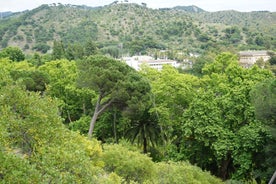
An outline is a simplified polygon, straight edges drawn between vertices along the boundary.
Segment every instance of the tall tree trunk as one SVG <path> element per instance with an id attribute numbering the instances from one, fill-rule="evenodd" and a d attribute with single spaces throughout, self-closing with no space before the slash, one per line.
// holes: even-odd
<path id="1" fill-rule="evenodd" d="M 143 139 L 143 151 L 145 155 L 147 152 L 147 140 L 145 136 Z"/>
<path id="2" fill-rule="evenodd" d="M 269 182 L 269 184 L 273 184 L 273 183 L 276 178 L 276 171 L 275 171 L 272 177 Z"/>
<path id="3" fill-rule="evenodd" d="M 229 152 L 224 160 L 222 160 L 221 165 L 219 169 L 219 177 L 223 179 L 224 180 L 228 179 L 228 173 L 229 175 L 228 171 L 229 165 L 231 161 L 231 155 Z"/>
<path id="4" fill-rule="evenodd" d="M 102 104 L 101 105 L 102 95 L 99 95 L 97 102 L 95 106 L 95 108 L 93 116 L 90 122 L 90 125 L 88 134 L 88 138 L 91 138 L 92 136 L 93 130 L 97 119 L 100 114 L 102 113 L 112 104 L 113 100 L 114 99 L 111 99 Z"/>
<path id="5" fill-rule="evenodd" d="M 88 138 L 91 138 L 92 136 L 93 131 L 97 118 L 99 114 L 99 111 L 101 99 L 101 95 L 100 95 L 97 100 L 97 104 L 96 102 L 94 113 L 92 118 L 90 122 L 90 125 L 88 134 Z"/>
<path id="6" fill-rule="evenodd" d="M 95 110 L 99 108 L 97 107 L 96 107 L 92 118 L 90 122 L 90 125 L 88 135 L 89 139 L 90 137 L 91 139 L 94 128 L 98 115 L 98 110 Z"/>
<path id="7" fill-rule="evenodd" d="M 118 143 L 117 138 L 116 125 L 117 118 L 116 115 L 116 110 L 114 110 L 113 115 L 113 129 L 114 135 L 115 143 Z"/>
<path id="8" fill-rule="evenodd" d="M 143 151 L 145 155 L 147 152 L 147 140 L 145 130 L 146 132 L 145 127 L 144 125 L 142 132 L 143 140 Z"/>

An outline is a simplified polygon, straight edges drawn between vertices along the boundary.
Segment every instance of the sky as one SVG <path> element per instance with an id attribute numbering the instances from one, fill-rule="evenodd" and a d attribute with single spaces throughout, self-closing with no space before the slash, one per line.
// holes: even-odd
<path id="1" fill-rule="evenodd" d="M 170 8 L 176 6 L 185 6 L 194 5 L 199 7 L 207 11 L 211 11 L 211 12 L 215 11 L 228 10 L 235 10 L 243 12 L 268 10 L 266 11 L 276 12 L 276 0 L 127 0 L 131 3 L 141 4 L 142 2 L 147 4 L 147 7 L 156 9 L 157 8 Z M 116 0 L 0 0 L 0 12 L 9 11 L 15 12 L 33 9 L 43 4 L 60 3 L 64 4 L 81 5 L 85 5 L 94 7 L 97 6 L 101 6 L 108 5 Z"/>

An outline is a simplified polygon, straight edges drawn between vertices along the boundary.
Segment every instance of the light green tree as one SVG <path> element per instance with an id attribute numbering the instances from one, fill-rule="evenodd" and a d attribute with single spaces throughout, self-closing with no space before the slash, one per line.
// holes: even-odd
<path id="1" fill-rule="evenodd" d="M 155 114 L 158 120 L 158 125 L 162 128 L 161 134 L 164 140 L 167 140 L 167 145 L 172 146 L 175 144 L 179 144 L 179 139 L 182 132 L 178 130 L 180 130 L 180 123 L 183 112 L 186 110 L 196 94 L 197 89 L 199 85 L 199 79 L 196 77 L 191 75 L 179 73 L 176 69 L 170 66 L 164 66 L 161 72 L 154 69 L 146 67 L 141 71 L 150 81 L 152 90 L 151 97 L 151 101 L 152 105 L 149 113 Z M 165 148 L 164 152 L 167 152 L 169 149 Z"/>
<path id="2" fill-rule="evenodd" d="M 229 53 L 222 53 L 217 57 L 213 63 L 206 65 L 203 70 L 205 74 L 202 79 L 202 87 L 197 91 L 197 95 L 183 115 L 183 122 L 182 127 L 183 135 L 182 144 L 180 149 L 183 153 L 191 162 L 200 166 L 201 168 L 210 170 L 210 171 L 223 179 L 233 178 L 240 179 L 246 179 L 250 180 L 254 178 L 254 172 L 260 163 L 254 159 L 264 148 L 268 134 L 263 124 L 255 118 L 253 105 L 252 107 L 249 93 L 255 84 L 273 76 L 268 70 L 262 70 L 256 66 L 250 69 L 243 69 L 238 64 L 235 56 Z"/>
<path id="3" fill-rule="evenodd" d="M 48 74 L 49 78 L 49 83 L 47 86 L 46 94 L 52 97 L 58 98 L 62 102 L 61 107 L 61 114 L 65 119 L 66 123 L 74 121 L 79 119 L 83 115 L 89 114 L 89 109 L 92 107 L 91 100 L 95 95 L 93 91 L 86 89 L 80 89 L 76 87 L 77 73 L 77 67 L 75 61 L 69 61 L 65 59 L 57 60 L 47 62 L 39 67 L 38 70 Z"/>

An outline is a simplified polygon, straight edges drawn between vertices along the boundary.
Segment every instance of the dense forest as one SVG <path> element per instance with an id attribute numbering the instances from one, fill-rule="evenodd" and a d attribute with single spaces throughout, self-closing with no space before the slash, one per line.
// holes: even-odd
<path id="1" fill-rule="evenodd" d="M 134 4 L 113 4 L 108 6 L 95 8 L 58 4 L 60 5 L 44 5 L 34 10 L 12 14 L 0 20 L 1 47 L 0 58 L 0 183 L 143 183 L 190 184 L 199 183 L 214 184 L 225 183 L 229 184 L 242 183 L 268 183 L 275 170 L 276 160 L 276 81 L 275 77 L 276 55 L 272 55 L 263 67 L 257 63 L 249 68 L 244 68 L 239 65 L 236 51 L 246 48 L 275 50 L 275 29 L 273 17 L 276 13 L 264 12 L 241 13 L 237 12 L 220 12 L 210 13 L 200 9 L 193 13 L 190 8 L 180 7 L 156 10 Z M 138 72 L 117 58 L 123 55 L 144 54 L 160 55 L 164 49 L 168 57 L 181 60 L 191 52 L 200 53 L 199 57 L 194 58 L 192 68 L 177 68 L 165 66 L 159 71 L 145 65 Z M 263 26 L 268 23 L 262 30 L 254 24 Z M 258 44 L 259 37 L 263 44 Z"/>

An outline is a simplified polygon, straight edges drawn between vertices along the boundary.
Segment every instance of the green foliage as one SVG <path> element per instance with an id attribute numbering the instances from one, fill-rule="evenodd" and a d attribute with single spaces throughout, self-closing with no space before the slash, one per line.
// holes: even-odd
<path id="1" fill-rule="evenodd" d="M 102 170 L 103 163 L 100 159 L 102 152 L 101 147 L 97 141 L 93 140 L 88 140 L 77 133 L 70 132 L 63 125 L 61 119 L 58 115 L 58 109 L 55 101 L 50 98 L 42 98 L 37 94 L 33 93 L 29 93 L 15 86 L 7 86 L 1 88 L 0 109 L 0 129 L 1 133 L 0 142 L 1 149 L 0 158 L 1 162 L 0 171 L 1 179 L 6 183 L 17 181 L 21 183 L 27 183 L 31 182 L 38 183 L 50 182 L 59 183 L 82 183 L 97 182 L 101 179 L 102 182 L 110 180 L 107 173 Z M 118 184 L 119 177 L 113 175 L 112 178 L 116 179 Z"/>
<path id="2" fill-rule="evenodd" d="M 120 62 L 111 58 L 106 57 L 98 55 L 97 56 L 93 56 L 86 59 L 82 61 L 79 61 L 77 64 L 79 71 L 79 75 L 78 82 L 79 86 L 88 88 L 92 89 L 96 91 L 103 97 L 105 97 L 109 95 L 116 95 L 116 90 L 118 87 L 120 81 L 124 79 L 124 78 L 131 69 L 127 65 Z"/>
<path id="3" fill-rule="evenodd" d="M 44 54 L 47 53 L 47 52 L 50 48 L 50 46 L 46 44 L 42 43 L 37 43 L 33 48 L 33 50 L 38 51 Z"/>
<path id="4" fill-rule="evenodd" d="M 20 80 L 25 87 L 26 85 L 26 89 L 30 91 L 38 91 L 42 92 L 46 90 L 46 86 L 49 82 L 49 78 L 47 74 L 41 71 L 35 70 L 33 71 L 15 70 L 10 72 L 12 73 L 10 74 L 14 81 L 19 80 Z"/>
<path id="5" fill-rule="evenodd" d="M 193 166 L 188 163 L 184 162 L 174 163 L 176 162 L 169 162 L 167 163 L 163 162 L 157 163 L 153 163 L 150 158 L 135 151 L 131 151 L 128 149 L 120 145 L 104 145 L 103 159 L 105 162 L 105 170 L 114 172 L 119 175 L 124 177 L 128 183 L 134 182 L 141 183 L 163 183 L 167 184 L 172 183 L 196 183 L 217 184 L 222 183 L 219 179 L 215 178 L 206 172 L 202 172 L 200 168 Z"/>
<path id="6" fill-rule="evenodd" d="M 91 117 L 89 116 L 84 116 L 79 119 L 75 121 L 69 123 L 69 129 L 76 131 L 78 131 L 82 134 L 84 135 L 87 134 L 89 127 L 89 123 L 91 119 Z"/>
<path id="7" fill-rule="evenodd" d="M 36 148 L 46 143 L 50 139 L 56 136 L 45 131 L 45 127 L 49 126 L 53 129 L 49 129 L 48 128 L 49 132 L 54 131 L 60 128 L 62 126 L 59 124 L 55 125 L 61 119 L 57 116 L 53 114 L 58 112 L 52 99 L 39 99 L 39 94 L 34 94 L 30 95 L 26 92 L 24 92 L 18 87 L 10 87 L 8 86 L 1 89 L 2 96 L 1 97 L 1 121 L 6 127 L 9 137 L 5 138 L 10 140 L 9 145 L 11 146 L 15 146 L 22 150 L 22 154 L 32 155 L 36 150 Z M 49 121 L 47 126 L 43 123 L 46 119 Z M 45 114 L 40 113 L 45 111 Z M 48 104 L 52 104 L 51 106 Z"/>
<path id="8" fill-rule="evenodd" d="M 95 43 L 91 40 L 89 41 L 87 41 L 84 47 L 84 56 L 89 56 L 98 54 L 97 53 L 97 47 Z"/>
<path id="9" fill-rule="evenodd" d="M 105 163 L 105 170 L 109 172 L 114 172 L 120 176 L 124 177 L 128 183 L 132 180 L 139 183 L 142 183 L 148 180 L 150 181 L 154 175 L 155 171 L 155 169 L 154 164 L 148 156 L 144 155 L 141 154 L 137 152 L 131 151 L 119 145 L 105 145 L 104 147 L 103 160 Z"/>
<path id="10" fill-rule="evenodd" d="M 193 65 L 191 69 L 185 70 L 184 71 L 200 77 L 203 75 L 203 71 L 202 70 L 204 67 L 206 65 L 212 61 L 213 59 L 213 57 L 209 55 L 204 55 L 202 56 L 201 56 L 195 59 L 195 62 L 194 60 Z"/>
<path id="11" fill-rule="evenodd" d="M 199 183 L 214 184 L 218 183 L 216 184 L 222 183 L 220 180 L 213 177 L 208 173 L 206 172 L 202 172 L 200 168 L 193 166 L 192 166 L 188 163 L 183 162 L 185 163 L 180 162 L 178 163 L 172 162 L 166 163 L 160 162 L 162 163 L 157 163 L 156 171 L 157 169 L 156 181 L 157 183 L 172 184 L 187 184 L 191 183 L 192 184 L 196 183 L 201 184 Z"/>
<path id="12" fill-rule="evenodd" d="M 77 67 L 75 61 L 69 61 L 65 59 L 57 60 L 48 62 L 40 66 L 38 70 L 47 73 L 49 76 L 50 81 L 47 87 L 46 93 L 51 96 L 57 98 L 62 101 L 62 117 L 65 118 L 65 121 L 68 122 L 74 121 L 78 119 L 83 115 L 89 114 L 89 109 L 92 107 L 91 100 L 95 95 L 93 91 L 86 89 L 79 89 L 76 87 L 77 73 Z"/>
<path id="13" fill-rule="evenodd" d="M 42 176 L 42 174 L 32 165 L 26 160 L 17 155 L 13 153 L 8 153 L 1 150 L 0 153 L 0 163 L 1 161 L 0 170 L 0 182 L 3 183 L 20 183 L 24 184 L 31 183 L 37 183 L 41 182 Z"/>
<path id="14" fill-rule="evenodd" d="M 127 149 L 119 145 L 105 145 L 103 150 L 99 142 L 93 139 L 88 139 L 76 132 L 72 132 L 65 127 L 62 122 L 60 103 L 60 99 L 68 99 L 80 97 L 85 94 L 91 101 L 93 92 L 85 89 L 76 89 L 72 83 L 75 81 L 77 75 L 74 71 L 75 63 L 64 60 L 60 60 L 48 62 L 42 65 L 38 68 L 32 67 L 29 63 L 25 62 L 15 63 L 5 58 L 0 60 L 1 71 L 0 76 L 1 80 L 0 93 L 0 177 L 1 183 L 10 183 L 14 182 L 23 183 L 122 183 L 135 183 L 159 183 L 163 170 L 153 162 L 150 157 Z M 126 101 L 122 102 L 128 105 L 126 114 L 134 120 L 136 118 L 147 123 L 156 121 L 156 113 L 147 109 L 151 103 L 147 94 L 150 88 L 146 79 L 137 73 L 130 72 L 125 77 L 126 81 L 119 81 L 124 90 L 118 92 Z M 50 79 L 49 87 L 43 95 L 22 89 L 22 85 L 18 85 L 20 80 L 25 79 L 31 72 L 44 72 L 48 74 Z M 206 181 L 211 182 L 217 178 L 209 179 L 210 175 L 197 169 L 187 173 L 183 179 L 201 182 Z M 123 122 L 121 122 L 119 110 L 125 110 L 121 105 L 111 111 L 107 112 L 105 117 L 100 117 L 100 121 L 108 123 L 110 114 L 114 116 L 113 111 L 118 115 L 118 124 Z M 87 121 L 87 116 L 83 116 L 77 121 L 72 122 L 69 126 L 73 129 L 79 129 L 83 128 L 82 124 Z M 174 169 L 168 166 L 175 173 L 180 173 L 184 171 L 181 166 Z M 161 179 L 167 182 L 174 181 L 173 175 L 169 175 L 166 179 Z M 18 81 L 13 83 L 10 73 Z M 48 94 L 54 95 L 55 99 L 51 98 Z M 66 89 L 64 95 L 62 95 L 63 89 Z M 162 164 L 162 168 L 168 167 Z M 130 128 L 124 125 L 119 128 L 125 127 Z M 138 108 L 142 111 L 137 112 Z M 182 167 L 186 167 L 185 163 Z M 57 84 L 60 84 L 59 89 Z M 68 90 L 73 93 L 68 93 Z"/>
<path id="15" fill-rule="evenodd" d="M 6 57 L 13 61 L 23 61 L 25 58 L 25 56 L 23 52 L 19 48 L 15 47 L 8 47 L 6 48 L 2 50 L 1 50 L 0 54 L 0 58 L 4 58 Z"/>
<path id="16" fill-rule="evenodd" d="M 82 59 L 85 55 L 84 53 L 84 49 L 82 45 L 81 44 L 77 44 L 77 43 L 75 44 L 69 44 L 66 49 L 66 58 L 69 60 L 75 60 Z"/>
<path id="17" fill-rule="evenodd" d="M 165 66 L 162 71 L 157 71 L 149 68 L 145 68 L 143 72 L 147 78 L 148 77 L 151 82 L 152 92 L 151 100 L 153 105 L 151 106 L 150 113 L 155 116 L 157 116 L 158 124 L 164 130 L 160 133 L 163 134 L 163 138 L 169 137 L 168 144 L 172 141 L 178 142 L 179 134 L 181 134 L 179 124 L 180 118 L 187 107 L 194 97 L 199 82 L 197 78 L 193 76 L 179 73 L 176 69 L 170 66 Z"/>
<path id="18" fill-rule="evenodd" d="M 160 142 L 162 142 L 162 137 L 160 136 L 161 132 L 161 128 L 158 124 L 158 118 L 156 114 L 157 113 L 150 112 L 150 109 L 145 109 L 144 111 L 140 110 L 140 113 L 136 112 L 136 115 L 130 117 L 130 127 L 126 132 L 126 138 L 128 138 L 133 144 L 136 139 L 138 143 L 138 145 L 143 145 L 143 152 L 146 153 L 149 151 L 148 148 L 150 144 L 154 147 L 156 145 Z"/>
<path id="19" fill-rule="evenodd" d="M 235 44 L 241 41 L 242 40 L 242 36 L 241 36 L 239 28 L 235 26 L 235 27 L 226 28 L 224 31 L 225 33 L 225 39 L 229 42 L 233 44 Z"/>
<path id="20" fill-rule="evenodd" d="M 104 45 L 102 51 L 116 57 L 119 51 L 124 54 L 132 54 L 147 53 L 154 54 L 153 49 L 163 50 L 168 49 L 187 53 L 196 52 L 202 53 L 206 50 L 212 50 L 216 52 L 228 49 L 233 45 L 237 46 L 234 50 L 245 49 L 275 49 L 276 43 L 274 37 L 276 30 L 273 26 L 275 23 L 275 12 L 247 12 L 227 11 L 213 12 L 191 13 L 174 9 L 164 9 L 156 10 L 130 3 L 131 4 L 115 4 L 108 6 L 93 8 L 89 8 L 81 6 L 59 5 L 55 6 L 43 5 L 30 11 L 16 14 L 1 20 L 0 33 L 0 38 L 1 48 L 5 48 L 11 44 L 23 47 L 29 52 L 38 51 L 45 53 L 50 45 L 55 52 L 55 39 L 62 40 L 64 46 L 66 47 L 71 44 L 79 44 L 84 45 L 88 40 L 92 40 L 96 44 L 100 44 Z M 72 57 L 66 56 L 70 61 Z M 54 59 L 61 59 L 55 56 Z M 116 48 L 120 44 L 120 49 Z"/>
<path id="21" fill-rule="evenodd" d="M 203 71 L 207 73 L 202 79 L 203 85 L 202 89 L 197 91 L 197 97 L 193 100 L 188 109 L 184 112 L 182 128 L 184 135 L 181 148 L 183 152 L 192 163 L 195 163 L 202 168 L 207 169 L 221 178 L 226 179 L 231 177 L 239 179 L 247 179 L 249 180 L 255 178 L 254 173 L 258 168 L 260 160 L 254 158 L 264 149 L 264 145 L 269 136 L 267 131 L 262 123 L 256 120 L 254 114 L 254 109 L 250 102 L 250 97 L 249 93 L 256 83 L 273 76 L 268 71 L 259 69 L 257 67 L 247 70 L 239 67 L 235 60 L 235 56 L 228 53 L 223 53 L 217 57 L 213 63 L 206 65 Z"/>
<path id="22" fill-rule="evenodd" d="M 9 59 L 5 58 L 0 58 L 0 88 L 9 84 L 13 81 L 12 80 L 10 76 L 10 69 L 11 61 Z"/>
<path id="23" fill-rule="evenodd" d="M 256 116 L 258 119 L 267 121 L 269 123 L 275 124 L 276 120 L 276 82 L 275 78 L 271 79 L 267 79 L 267 80 L 263 82 L 258 84 L 251 92 L 251 99 L 255 108 L 255 112 Z"/>
<path id="24" fill-rule="evenodd" d="M 276 115 L 275 117 L 276 111 L 275 113 L 276 107 L 275 108 L 276 100 L 276 87 L 275 82 L 276 82 L 275 78 L 271 78 L 273 79 L 268 79 L 256 85 L 250 92 L 251 100 L 255 108 L 255 112 L 256 118 L 264 122 L 265 122 L 266 127 L 268 128 L 268 132 L 270 135 L 270 137 L 267 142 L 265 146 L 264 153 L 265 156 L 260 158 L 264 158 L 266 159 L 261 159 L 262 163 L 258 172 L 259 173 L 261 178 L 266 178 L 264 179 L 268 182 L 270 178 L 273 174 L 275 169 L 274 170 L 274 166 L 276 163 L 275 154 L 276 146 L 275 148 L 276 142 Z"/>
<path id="25" fill-rule="evenodd" d="M 54 60 L 60 59 L 64 59 L 65 57 L 65 49 L 63 43 L 58 41 L 54 41 L 53 45 L 53 49 L 52 58 Z"/>
<path id="26" fill-rule="evenodd" d="M 78 81 L 77 82 L 79 86 L 96 91 L 97 95 L 97 100 L 95 104 L 95 108 L 93 116 L 90 125 L 89 132 L 89 136 L 91 136 L 94 128 L 95 123 L 99 115 L 106 111 L 109 107 L 114 106 L 118 108 L 123 108 L 127 106 L 131 106 L 137 108 L 134 104 L 146 97 L 148 97 L 147 94 L 150 90 L 150 87 L 147 81 L 140 76 L 134 70 L 124 63 L 120 61 L 100 55 L 91 56 L 77 63 L 79 71 Z"/>

